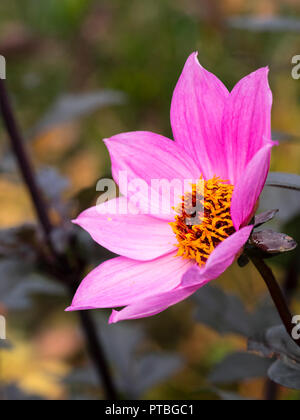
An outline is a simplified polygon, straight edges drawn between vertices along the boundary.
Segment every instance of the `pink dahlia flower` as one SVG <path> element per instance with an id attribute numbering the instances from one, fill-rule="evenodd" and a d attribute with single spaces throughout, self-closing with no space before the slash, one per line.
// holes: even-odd
<path id="1" fill-rule="evenodd" d="M 171 107 L 171 123 L 175 141 L 150 132 L 135 132 L 120 134 L 105 141 L 111 156 L 113 176 L 124 196 L 85 211 L 74 221 L 88 232 L 96 242 L 121 256 L 105 262 L 95 269 L 83 280 L 76 293 L 69 311 L 90 309 L 123 307 L 120 311 L 113 310 L 109 323 L 155 315 L 188 297 L 208 282 L 218 277 L 232 264 L 247 241 L 253 227 L 248 224 L 254 213 L 269 170 L 271 150 L 274 143 L 271 139 L 271 119 L 272 95 L 268 83 L 268 68 L 262 68 L 241 80 L 230 93 L 218 78 L 203 68 L 198 61 L 196 52 L 188 58 L 174 92 Z M 188 211 L 181 215 L 173 211 L 154 214 L 147 212 L 146 197 L 141 197 L 139 209 L 144 211 L 134 214 L 108 213 L 109 205 L 124 206 L 132 194 L 118 182 L 120 171 L 126 171 L 129 180 L 142 179 L 150 186 L 152 179 L 191 179 L 202 180 L 204 185 L 200 199 L 204 209 L 198 216 L 199 222 L 193 225 L 188 224 Z M 197 192 L 198 184 L 194 183 L 190 195 Z M 163 191 L 156 191 L 158 201 L 162 198 Z M 182 195 L 181 200 L 185 203 L 186 197 Z"/>

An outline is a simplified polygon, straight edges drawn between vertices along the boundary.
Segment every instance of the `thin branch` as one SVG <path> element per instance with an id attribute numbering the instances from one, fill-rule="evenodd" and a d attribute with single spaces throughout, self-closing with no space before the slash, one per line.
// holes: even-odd
<path id="1" fill-rule="evenodd" d="M 79 315 L 83 329 L 89 349 L 90 356 L 94 362 L 96 368 L 98 372 L 99 377 L 101 377 L 105 385 L 106 394 L 106 398 L 110 400 L 117 400 L 118 396 L 113 382 L 111 376 L 104 351 L 99 344 L 100 339 L 97 334 L 96 325 L 95 327 L 94 321 L 89 312 L 85 311 L 79 311 Z"/>
<path id="2" fill-rule="evenodd" d="M 292 299 L 293 295 L 297 289 L 298 285 L 299 275 L 299 268 L 300 270 L 299 259 L 300 255 L 299 250 L 299 248 L 292 260 L 287 270 L 284 280 L 284 285 L 283 287 L 284 291 L 288 304 L 290 304 Z"/>
<path id="3" fill-rule="evenodd" d="M 28 153 L 24 145 L 24 140 L 19 130 L 11 105 L 4 81 L 0 79 L 0 108 L 4 123 L 9 136 L 12 147 L 25 183 L 29 191 L 37 216 L 40 225 L 44 233 L 45 239 L 54 259 L 54 270 L 59 281 L 64 281 L 66 286 L 70 291 L 70 284 L 68 277 L 73 279 L 78 277 L 78 271 L 75 272 L 69 264 L 66 264 L 63 271 L 61 273 L 61 260 L 52 245 L 51 238 L 51 234 L 53 227 L 49 218 L 47 205 L 38 186 L 32 164 Z M 107 399 L 113 400 L 117 399 L 117 392 L 114 385 L 104 351 L 100 343 L 93 320 L 89 314 L 81 312 L 79 315 L 82 327 L 85 334 L 88 349 L 90 356 L 94 363 L 98 373 L 101 385 L 103 385 Z M 67 261 L 67 257 L 63 260 Z"/>
<path id="4" fill-rule="evenodd" d="M 264 260 L 258 257 L 250 256 L 251 260 L 263 278 L 267 286 L 281 319 L 287 331 L 292 339 L 292 331 L 294 327 L 292 323 L 292 315 L 287 304 L 282 291 L 279 285 L 276 280 L 274 275 L 272 271 L 264 261 Z M 300 340 L 294 340 L 296 344 L 300 347 Z"/>
<path id="5" fill-rule="evenodd" d="M 51 248 L 50 232 L 51 234 L 51 224 L 48 215 L 47 206 L 40 191 L 34 175 L 34 171 L 26 149 L 24 139 L 23 139 L 14 116 L 11 105 L 5 85 L 5 81 L 0 79 L 0 107 L 5 127 L 10 137 L 11 145 L 18 162 L 23 179 L 28 188 L 37 216 L 44 233 L 47 243 Z"/>
<path id="6" fill-rule="evenodd" d="M 286 298 L 287 304 L 290 306 L 294 292 L 297 290 L 299 274 L 299 252 L 297 252 L 291 262 L 284 277 L 283 288 L 283 292 Z M 280 386 L 272 381 L 268 378 L 266 381 L 265 390 L 265 399 L 273 401 L 277 400 L 279 394 Z"/>

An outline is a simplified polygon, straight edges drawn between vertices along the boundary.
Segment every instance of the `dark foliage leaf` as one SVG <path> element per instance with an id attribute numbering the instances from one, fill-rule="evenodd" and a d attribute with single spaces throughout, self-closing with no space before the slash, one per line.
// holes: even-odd
<path id="1" fill-rule="evenodd" d="M 99 385 L 99 379 L 97 375 L 96 374 L 95 369 L 90 366 L 86 366 L 88 367 L 74 369 L 68 376 L 64 378 L 63 383 L 68 384 L 66 385 L 71 385 L 75 384 L 81 386 L 87 386 L 98 387 Z"/>
<path id="2" fill-rule="evenodd" d="M 245 398 L 238 394 L 233 392 L 225 391 L 221 389 L 215 388 L 212 389 L 212 390 L 221 400 L 228 401 L 244 401 L 255 400 L 253 399 Z"/>
<path id="3" fill-rule="evenodd" d="M 115 368 L 115 379 L 119 390 L 125 395 L 130 398 L 138 398 L 148 390 L 154 386 L 165 380 L 178 371 L 183 365 L 181 358 L 175 355 L 157 352 L 141 351 L 142 345 L 145 341 L 145 336 L 141 329 L 134 326 L 120 325 L 107 325 L 101 318 L 99 321 L 99 334 L 103 343 L 107 355 L 110 361 Z M 78 369 L 73 372 L 66 378 L 64 382 L 73 386 L 77 384 L 95 387 L 99 387 L 99 381 L 91 367 L 87 367 L 82 369 Z"/>
<path id="4" fill-rule="evenodd" d="M 16 401 L 20 400 L 25 401 L 31 400 L 35 401 L 42 400 L 44 399 L 40 397 L 35 395 L 28 394 L 24 392 L 19 388 L 15 385 L 10 385 L 6 387 L 5 387 L 2 392 L 4 397 L 4 400 Z"/>
<path id="5" fill-rule="evenodd" d="M 238 352 L 232 354 L 228 356 L 219 364 L 215 367 L 209 376 L 209 381 L 213 383 L 219 384 L 232 383 L 247 379 L 259 378 L 260 377 L 265 377 L 272 361 L 267 359 L 262 358 L 253 354 L 247 353 Z"/>
<path id="6" fill-rule="evenodd" d="M 66 94 L 59 97 L 53 105 L 40 121 L 34 128 L 30 136 L 36 136 L 37 134 L 56 126 L 89 114 L 105 106 L 118 105 L 124 104 L 126 100 L 126 96 L 121 92 L 110 90 L 105 90 L 96 92 L 79 94 Z"/>
<path id="7" fill-rule="evenodd" d="M 266 333 L 249 340 L 248 344 L 248 348 L 250 351 L 254 351 L 265 357 L 275 357 L 279 359 L 269 368 L 268 375 L 271 380 L 283 386 L 294 389 L 300 389 L 300 348 L 296 345 L 283 326 L 279 325 L 268 330 Z"/>
<path id="8" fill-rule="evenodd" d="M 5 153 L 4 150 L 1 154 L 0 161 L 0 174 L 5 174 L 9 173 L 10 174 L 16 172 L 17 168 L 16 162 L 15 159 L 10 150 L 5 150 Z"/>
<path id="9" fill-rule="evenodd" d="M 270 344 L 271 348 L 281 355 L 283 355 L 292 360 L 300 364 L 300 349 L 295 343 L 286 331 L 284 326 L 280 325 L 272 328 L 267 331 L 266 336 L 266 341 Z"/>
<path id="10" fill-rule="evenodd" d="M 269 295 L 267 298 L 262 300 L 257 306 L 252 314 L 252 333 L 247 336 L 259 334 L 261 332 L 280 324 L 281 320 L 276 309 L 275 310 L 274 304 Z"/>
<path id="11" fill-rule="evenodd" d="M 290 360 L 296 363 L 300 363 L 300 349 L 294 342 L 285 329 L 283 325 L 279 325 L 269 329 L 264 333 L 250 339 L 248 343 L 248 350 L 257 352 L 266 357 L 270 357 L 274 355 L 279 358 L 286 360 Z"/>
<path id="12" fill-rule="evenodd" d="M 31 296 L 39 294 L 43 295 L 62 296 L 66 293 L 64 287 L 33 271 L 34 267 L 30 264 L 18 260 L 6 259 L 0 262 L 0 302 L 9 309 L 16 310 L 23 310 L 29 308 L 32 303 Z"/>
<path id="13" fill-rule="evenodd" d="M 298 19 L 287 17 L 250 17 L 236 16 L 238 17 L 233 17 L 227 20 L 228 25 L 234 28 L 239 29 L 252 31 L 257 32 L 300 32 L 300 20 Z"/>
<path id="14" fill-rule="evenodd" d="M 240 255 L 237 261 L 238 265 L 242 268 L 246 266 L 250 261 L 249 257 L 244 253 L 241 255 Z"/>
<path id="15" fill-rule="evenodd" d="M 233 333 L 241 335 L 248 338 L 249 336 L 254 335 L 261 331 L 276 325 L 280 324 L 280 319 L 270 299 L 265 300 L 257 305 L 255 311 L 251 312 L 247 311 L 243 303 L 238 297 L 225 292 L 220 288 L 210 285 L 206 285 L 193 295 L 195 301 L 197 306 L 195 312 L 195 317 L 196 321 L 200 322 L 210 327 L 221 334 Z"/>
<path id="16" fill-rule="evenodd" d="M 108 355 L 113 365 L 117 367 L 118 381 L 120 389 L 127 395 L 132 398 L 138 398 L 151 387 L 165 380 L 177 371 L 182 367 L 182 359 L 175 355 L 163 353 L 138 353 L 145 338 L 144 334 L 139 328 L 130 326 L 118 325 L 111 325 L 103 324 L 101 328 L 100 333 Z"/>
<path id="17" fill-rule="evenodd" d="M 276 172 L 270 172 L 268 176 L 266 183 L 266 186 L 280 187 L 281 188 L 293 190 L 300 191 L 300 176 L 295 174 Z"/>
<path id="18" fill-rule="evenodd" d="M 195 318 L 197 321 L 205 324 L 222 334 L 231 333 L 236 333 L 244 336 L 248 336 L 250 330 L 251 332 L 252 320 L 251 315 L 247 312 L 241 300 L 237 297 L 226 293 L 219 288 L 208 285 L 202 288 L 193 296 L 196 302 L 197 306 L 195 313 Z"/>
<path id="19" fill-rule="evenodd" d="M 40 169 L 37 175 L 37 180 L 41 191 L 48 202 L 49 206 L 56 210 L 56 211 L 60 216 L 62 220 L 69 221 L 71 209 L 71 203 L 63 199 L 63 193 L 67 190 L 70 185 L 70 181 L 65 177 L 60 174 L 57 170 L 51 167 L 45 167 Z M 54 244 L 58 243 L 57 241 L 53 241 Z"/>
<path id="20" fill-rule="evenodd" d="M 268 229 L 269 230 L 264 230 L 252 233 L 249 243 L 252 245 L 263 253 L 268 254 L 279 254 L 291 251 L 297 247 L 297 243 L 294 239 L 287 235 L 283 233 L 279 233 Z"/>
<path id="21" fill-rule="evenodd" d="M 89 234 L 79 227 L 75 227 L 76 240 L 77 246 L 77 254 L 83 261 L 87 261 L 91 265 L 96 266 L 100 263 L 117 256 L 105 248 L 101 247 L 94 241 L 92 239 Z"/>
<path id="22" fill-rule="evenodd" d="M 145 354 L 142 358 L 137 360 L 136 365 L 136 380 L 134 392 L 131 394 L 137 396 L 142 395 L 148 390 L 167 379 L 182 368 L 183 364 L 182 359 L 178 356 L 170 354 L 157 353 Z"/>
<path id="23" fill-rule="evenodd" d="M 279 210 L 277 209 L 273 209 L 275 210 L 270 210 L 262 213 L 255 216 L 254 225 L 256 227 L 258 227 L 268 222 L 274 218 L 278 212 Z"/>
<path id="24" fill-rule="evenodd" d="M 298 142 L 299 140 L 300 139 L 296 136 L 289 133 L 278 131 L 276 131 L 272 130 L 272 138 L 278 141 L 283 142 L 285 141 L 290 142 Z"/>
<path id="25" fill-rule="evenodd" d="M 97 396 L 85 395 L 82 393 L 72 393 L 71 397 L 70 395 L 70 400 L 73 401 L 98 401 L 99 399 L 99 397 Z"/>
<path id="26" fill-rule="evenodd" d="M 268 375 L 270 379 L 276 383 L 285 387 L 293 389 L 300 390 L 300 370 L 288 365 L 280 360 L 278 360 L 272 365 L 268 371 Z"/>
<path id="27" fill-rule="evenodd" d="M 137 398 L 153 386 L 165 380 L 182 367 L 182 361 L 178 356 L 168 354 L 141 352 L 141 345 L 144 341 L 145 337 L 142 331 L 138 328 L 130 326 L 118 325 L 107 326 L 101 318 L 100 322 L 101 326 L 99 333 L 103 342 L 107 355 L 115 368 L 116 382 L 120 390 L 127 396 L 131 398 Z M 95 373 L 93 367 L 88 367 L 75 370 L 63 381 L 72 386 L 81 385 L 95 387 L 99 387 L 99 380 Z"/>
<path id="28" fill-rule="evenodd" d="M 2 349 L 9 350 L 13 348 L 13 347 L 9 341 L 7 340 L 0 339 L 0 349 Z"/>
<path id="29" fill-rule="evenodd" d="M 33 250 L 40 246 L 39 245 L 38 233 L 36 225 L 30 224 L 25 224 L 13 228 L 5 229 L 0 229 L 0 258 L 7 257 L 11 257 L 15 258 L 18 257 L 28 261 L 34 261 L 36 252 Z"/>
<path id="30" fill-rule="evenodd" d="M 45 167 L 40 169 L 37 175 L 37 180 L 40 188 L 46 197 L 50 199 L 55 201 L 61 198 L 62 193 L 69 187 L 70 181 L 57 172 L 57 170 L 51 167 Z"/>
<path id="31" fill-rule="evenodd" d="M 77 207 L 77 210 L 78 214 L 79 214 L 87 208 L 93 206 L 96 201 L 98 197 L 99 193 L 100 192 L 97 192 L 94 185 L 91 186 L 83 189 L 78 192 L 73 198 L 76 203 Z M 108 176 L 107 176 L 108 179 L 110 177 Z M 106 176 L 102 177 L 106 178 Z"/>

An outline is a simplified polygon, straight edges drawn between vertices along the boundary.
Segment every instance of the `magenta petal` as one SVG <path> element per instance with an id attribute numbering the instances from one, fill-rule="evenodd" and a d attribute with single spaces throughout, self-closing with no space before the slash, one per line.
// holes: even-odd
<path id="1" fill-rule="evenodd" d="M 175 253 L 170 254 L 148 262 L 141 262 L 122 257 L 118 257 L 111 260 L 106 261 L 95 269 L 83 280 L 76 293 L 69 311 L 100 308 L 124 306 L 146 298 L 150 295 L 164 293 L 172 290 L 180 284 L 181 278 L 187 269 L 191 266 L 192 262 L 175 257 Z"/>
<path id="2" fill-rule="evenodd" d="M 249 220 L 265 184 L 270 165 L 271 149 L 275 143 L 270 142 L 258 151 L 247 166 L 245 170 L 241 173 L 234 190 L 231 205 L 231 215 L 235 229 L 239 229 L 243 225 L 249 222 Z"/>
<path id="3" fill-rule="evenodd" d="M 266 144 L 264 139 L 271 139 L 271 120 L 272 94 L 268 82 L 268 68 L 262 68 L 241 80 L 234 88 L 229 97 L 225 108 L 222 126 L 223 140 L 223 148 L 222 153 L 227 156 L 228 168 L 228 178 L 231 183 L 235 185 L 247 165 L 256 153 Z"/>
<path id="4" fill-rule="evenodd" d="M 110 318 L 108 323 L 115 323 L 123 320 L 136 319 L 152 316 L 157 314 L 165 310 L 169 307 L 187 298 L 197 290 L 197 287 L 190 287 L 186 288 L 180 288 L 173 290 L 169 292 L 158 294 L 150 296 L 144 299 L 137 300 L 137 301 L 127 306 L 120 311 L 113 310 Z"/>
<path id="5" fill-rule="evenodd" d="M 169 307 L 187 298 L 210 280 L 214 279 L 224 272 L 232 263 L 236 257 L 236 255 L 243 246 L 249 237 L 253 226 L 247 226 L 227 239 L 219 245 L 211 255 L 204 269 L 200 269 L 197 265 L 192 264 L 189 270 L 183 274 L 181 283 L 177 288 L 166 293 L 157 293 L 144 299 L 138 299 L 120 311 L 113 311 L 109 321 L 111 324 L 123 320 L 141 318 L 156 315 Z"/>
<path id="6" fill-rule="evenodd" d="M 121 193 L 129 198 L 137 192 L 128 188 L 128 184 L 124 185 L 120 180 L 120 172 L 125 172 L 129 183 L 137 179 L 143 180 L 150 190 L 141 189 L 139 192 L 140 197 L 139 206 L 146 213 L 151 213 L 151 205 L 158 211 L 152 214 L 163 219 L 171 220 L 174 214 L 170 208 L 177 204 L 172 200 L 167 209 L 167 214 L 161 214 L 159 205 L 165 198 L 162 188 L 155 189 L 153 185 L 153 180 L 164 180 L 168 181 L 179 180 L 190 180 L 194 182 L 198 179 L 201 173 L 199 169 L 190 156 L 180 147 L 173 141 L 162 136 L 148 132 L 133 132 L 120 134 L 104 141 L 110 153 L 112 165 L 112 171 L 114 179 L 120 187 Z M 154 198 L 157 194 L 156 204 Z"/>
<path id="7" fill-rule="evenodd" d="M 182 287 L 190 287 L 195 286 L 202 287 L 208 282 L 220 276 L 234 261 L 237 255 L 248 239 L 254 226 L 246 226 L 229 237 L 217 246 L 210 256 L 206 264 L 203 268 L 200 268 L 196 265 L 190 268 L 182 278 Z"/>
<path id="8" fill-rule="evenodd" d="M 74 222 L 87 231 L 97 243 L 117 254 L 130 258 L 138 260 L 150 260 L 175 250 L 175 238 L 170 225 L 165 221 L 143 214 L 119 214 L 121 209 L 126 209 L 127 199 L 122 197 L 88 209 L 82 213 Z M 112 209 L 116 210 L 112 214 Z"/>
<path id="9" fill-rule="evenodd" d="M 224 151 L 220 151 L 222 146 L 221 133 L 221 126 L 224 107 L 229 94 L 228 90 L 217 77 L 203 68 L 199 63 L 197 57 L 197 53 L 193 53 L 188 59 L 176 87 L 174 91 L 171 108 L 171 123 L 176 143 L 184 148 L 190 156 L 193 156 L 202 172 L 203 176 L 207 179 L 211 178 L 215 175 L 226 177 L 226 170 L 227 166 Z"/>

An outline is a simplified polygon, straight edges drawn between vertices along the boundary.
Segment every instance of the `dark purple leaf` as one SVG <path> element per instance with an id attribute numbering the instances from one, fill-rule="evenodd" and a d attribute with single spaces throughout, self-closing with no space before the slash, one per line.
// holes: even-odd
<path id="1" fill-rule="evenodd" d="M 263 377 L 267 376 L 267 372 L 269 368 L 272 361 L 267 359 L 262 358 L 253 354 L 247 353 L 238 352 L 228 355 L 222 362 L 217 365 L 209 376 L 209 381 L 216 384 L 231 383 L 238 382 L 245 379 L 250 379 Z"/>
<path id="2" fill-rule="evenodd" d="M 256 227 L 258 227 L 266 223 L 271 220 L 275 217 L 279 210 L 277 209 L 273 209 L 275 210 L 271 210 L 267 211 L 255 216 L 254 225 Z"/>
<path id="3" fill-rule="evenodd" d="M 272 365 L 268 371 L 268 375 L 271 380 L 276 383 L 285 387 L 292 389 L 300 390 L 300 370 L 286 364 L 280 360 L 278 360 Z"/>
<path id="4" fill-rule="evenodd" d="M 290 251 L 297 247 L 297 242 L 291 237 L 283 233 L 279 233 L 271 230 L 262 230 L 264 231 L 255 232 L 251 235 L 250 240 L 250 244 L 264 253 L 269 254 L 278 254 Z"/>

